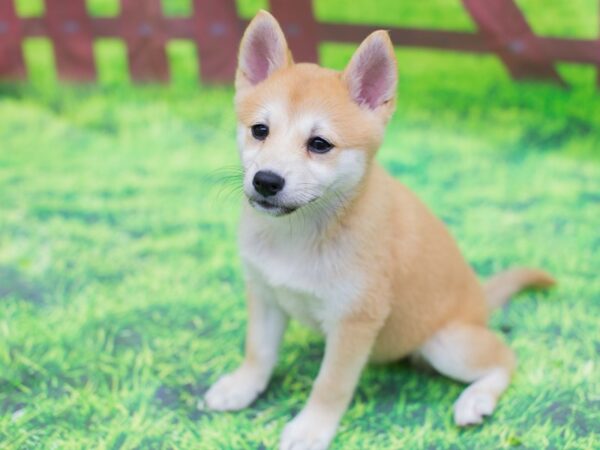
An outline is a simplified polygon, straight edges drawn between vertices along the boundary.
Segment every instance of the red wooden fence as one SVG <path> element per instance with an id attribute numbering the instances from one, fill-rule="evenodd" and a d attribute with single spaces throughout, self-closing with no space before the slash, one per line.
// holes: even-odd
<path id="1" fill-rule="evenodd" d="M 169 67 L 165 47 L 168 39 L 186 39 L 196 42 L 200 63 L 200 77 L 205 82 L 228 82 L 233 79 L 238 41 L 246 23 L 238 15 L 234 0 L 193 0 L 192 16 L 186 17 L 164 17 L 160 0 L 121 0 L 120 14 L 116 17 L 90 17 L 84 0 L 46 0 L 44 17 L 25 18 L 17 17 L 12 0 L 0 0 L 0 79 L 23 80 L 27 73 L 21 48 L 24 38 L 46 36 L 53 42 L 58 76 L 61 80 L 90 82 L 96 80 L 96 69 L 93 51 L 94 40 L 98 38 L 119 38 L 125 41 L 130 74 L 134 81 L 169 81 Z M 388 28 L 395 45 L 405 47 L 419 47 L 463 52 L 496 54 L 514 79 L 540 79 L 564 84 L 554 65 L 560 61 L 595 65 L 598 69 L 598 82 L 600 86 L 600 39 L 571 39 L 536 36 L 513 0 L 461 0 L 477 27 L 476 33 L 399 27 Z M 318 44 L 324 41 L 358 43 L 370 32 L 380 28 L 376 25 L 343 24 L 318 22 L 314 17 L 311 0 L 270 0 L 270 9 L 281 23 L 296 61 L 318 61 Z"/>

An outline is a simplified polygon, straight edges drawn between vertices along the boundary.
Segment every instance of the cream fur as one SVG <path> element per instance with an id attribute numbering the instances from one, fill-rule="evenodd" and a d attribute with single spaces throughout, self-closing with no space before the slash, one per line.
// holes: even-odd
<path id="1" fill-rule="evenodd" d="M 371 34 L 356 52 L 346 71 L 340 73 L 309 64 L 293 64 L 276 20 L 263 11 L 250 24 L 242 41 L 236 87 L 236 109 L 238 117 L 238 144 L 245 175 L 244 190 L 249 199 L 256 195 L 252 182 L 257 170 L 272 170 L 285 178 L 285 187 L 276 197 L 281 204 L 300 208 L 288 215 L 276 217 L 264 206 L 244 204 L 240 226 L 240 249 L 248 286 L 249 321 L 245 359 L 240 368 L 218 381 L 206 395 L 207 406 L 219 410 L 244 408 L 266 388 L 288 318 L 296 319 L 326 335 L 325 357 L 305 408 L 284 429 L 280 449 L 324 449 L 330 444 L 366 361 L 387 362 L 411 355 L 421 356 L 437 370 L 460 381 L 471 383 L 456 402 L 454 415 L 457 425 L 476 424 L 493 411 L 498 398 L 508 384 L 515 362 L 512 351 L 485 327 L 490 307 L 526 285 L 551 285 L 552 279 L 541 271 L 514 271 L 508 276 L 496 278 L 488 290 L 498 299 L 487 302 L 484 291 L 443 224 L 405 187 L 388 175 L 374 159 L 395 104 L 396 64 L 392 45 L 385 31 Z M 335 147 L 326 154 L 309 153 L 306 140 L 315 135 L 327 138 Z M 268 50 L 269 61 L 264 63 L 252 42 L 267 42 L 259 33 L 277 37 L 275 46 Z M 268 138 L 257 141 L 249 129 L 258 122 L 270 126 Z M 260 74 L 249 73 L 253 64 L 261 70 L 268 66 L 268 78 L 252 83 Z"/>

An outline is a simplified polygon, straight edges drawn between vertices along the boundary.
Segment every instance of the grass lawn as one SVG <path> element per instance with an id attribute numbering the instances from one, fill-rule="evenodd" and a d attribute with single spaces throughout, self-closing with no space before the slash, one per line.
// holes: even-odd
<path id="1" fill-rule="evenodd" d="M 101 78 L 99 86 L 69 87 L 56 85 L 47 41 L 32 39 L 25 46 L 33 80 L 28 86 L 0 86 L 0 449 L 131 449 L 136 448 L 221 449 L 275 448 L 283 425 L 303 406 L 323 354 L 323 339 L 294 323 L 287 333 L 279 364 L 269 390 L 248 410 L 237 413 L 214 413 L 197 409 L 195 404 L 212 382 L 241 361 L 245 323 L 244 290 L 235 241 L 240 197 L 226 189 L 220 169 L 237 164 L 231 87 L 197 86 L 191 45 L 178 41 L 169 47 L 176 80 L 170 87 L 130 86 L 123 72 L 123 47 L 107 40 L 97 45 Z M 513 84 L 496 58 L 399 49 L 400 80 L 398 109 L 378 158 L 397 177 L 419 194 L 449 226 L 467 257 L 482 277 L 518 263 L 539 266 L 553 272 L 561 284 L 549 293 L 524 293 L 491 318 L 492 325 L 514 348 L 521 364 L 495 415 L 480 427 L 459 430 L 452 424 L 451 407 L 463 386 L 446 378 L 414 368 L 405 363 L 367 368 L 334 442 L 333 449 L 508 448 L 599 449 L 600 445 L 600 98 L 592 68 L 561 64 L 559 69 L 571 85 L 569 89 L 534 83 Z M 320 50 L 325 65 L 341 69 L 354 48 L 326 43 Z M 337 3 L 319 1 L 315 10 L 325 20 L 359 20 Z M 442 18 L 419 11 L 407 13 L 403 24 L 441 26 Z M 448 27 L 471 29 L 459 10 L 448 8 Z M 575 19 L 559 9 L 565 16 L 565 29 L 549 29 L 553 34 L 569 33 Z M 588 17 L 599 17 L 594 5 L 577 29 L 587 37 Z M 248 15 L 262 2 L 244 1 L 241 9 Z M 542 30 L 554 22 L 541 15 L 533 24 Z M 384 22 L 385 15 L 371 11 L 367 17 Z M 527 9 L 539 8 L 534 1 L 519 1 Z"/>

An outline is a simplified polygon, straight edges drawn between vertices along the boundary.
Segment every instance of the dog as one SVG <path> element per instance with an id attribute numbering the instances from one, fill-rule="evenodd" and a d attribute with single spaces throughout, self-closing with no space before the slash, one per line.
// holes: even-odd
<path id="1" fill-rule="evenodd" d="M 243 363 L 234 371 L 220 378 L 205 394 L 204 403 L 211 410 L 232 411 L 248 407 L 266 388 L 277 360 L 278 349 L 290 317 L 324 334 L 326 342 L 322 364 L 307 402 L 299 414 L 284 427 L 280 442 L 280 450 L 327 449 L 349 404 L 363 368 L 369 362 L 383 363 L 410 357 L 423 359 L 436 370 L 450 378 L 469 384 L 454 404 L 454 420 L 458 426 L 477 424 L 493 412 L 500 395 L 507 388 L 516 363 L 514 354 L 487 326 L 489 313 L 525 287 L 546 287 L 555 283 L 551 276 L 539 269 L 519 268 L 500 273 L 481 286 L 442 222 L 408 189 L 390 176 L 374 159 L 395 106 L 397 67 L 393 46 L 386 31 L 375 31 L 362 42 L 342 73 L 306 63 L 294 63 L 281 28 L 273 16 L 261 10 L 247 27 L 241 42 L 235 84 L 235 106 L 238 120 L 237 137 L 243 172 L 244 201 L 239 234 L 240 253 L 245 271 L 249 317 Z"/>

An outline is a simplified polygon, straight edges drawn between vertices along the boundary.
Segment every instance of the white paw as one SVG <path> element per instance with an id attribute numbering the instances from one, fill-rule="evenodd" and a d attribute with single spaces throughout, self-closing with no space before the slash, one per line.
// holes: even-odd
<path id="1" fill-rule="evenodd" d="M 454 406 L 454 418 L 456 425 L 461 426 L 471 425 L 481 423 L 484 416 L 491 415 L 495 408 L 496 404 L 496 397 L 492 394 L 486 391 L 471 389 L 467 388 L 458 398 Z"/>
<path id="2" fill-rule="evenodd" d="M 334 436 L 337 428 L 337 422 L 323 418 L 313 414 L 302 412 L 286 425 L 283 431 L 280 443 L 280 450 L 326 450 Z"/>
<path id="3" fill-rule="evenodd" d="M 209 409 L 217 411 L 233 411 L 242 409 L 250 405 L 266 387 L 266 382 L 259 376 L 247 370 L 241 368 L 233 372 L 223 376 L 207 391 L 204 398 L 204 402 L 200 401 L 198 406 L 201 410 L 205 404 Z"/>

